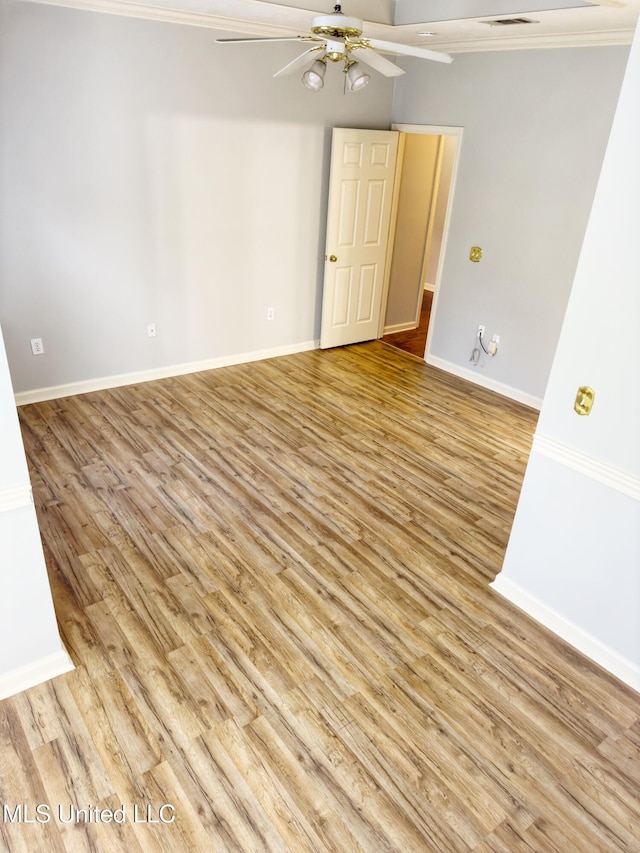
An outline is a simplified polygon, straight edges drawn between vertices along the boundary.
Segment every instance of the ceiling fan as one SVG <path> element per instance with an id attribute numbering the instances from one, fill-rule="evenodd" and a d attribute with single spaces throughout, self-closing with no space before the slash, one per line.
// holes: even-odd
<path id="1" fill-rule="evenodd" d="M 299 41 L 313 45 L 273 75 L 275 78 L 293 74 L 308 66 L 302 76 L 302 82 L 309 90 L 318 91 L 323 87 L 327 61 L 344 63 L 345 85 L 347 91 L 357 92 L 368 84 L 370 76 L 355 58 L 354 54 L 365 64 L 387 77 L 399 76 L 406 72 L 377 52 L 411 56 L 448 63 L 453 62 L 450 55 L 430 50 L 377 39 L 362 37 L 363 21 L 342 13 L 341 4 L 336 4 L 332 14 L 317 16 L 312 19 L 311 34 L 292 37 L 270 37 L 217 39 L 221 43 L 243 43 L 273 41 Z"/>

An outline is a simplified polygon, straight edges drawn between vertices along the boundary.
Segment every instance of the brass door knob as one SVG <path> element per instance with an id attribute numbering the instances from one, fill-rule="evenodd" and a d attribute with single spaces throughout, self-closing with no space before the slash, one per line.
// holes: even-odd
<path id="1" fill-rule="evenodd" d="M 329 261 L 331 262 L 335 262 L 338 260 L 336 255 L 333 254 L 329 256 Z"/>

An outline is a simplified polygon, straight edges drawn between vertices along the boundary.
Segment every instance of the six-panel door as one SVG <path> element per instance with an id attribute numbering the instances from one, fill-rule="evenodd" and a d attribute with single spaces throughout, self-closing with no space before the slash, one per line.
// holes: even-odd
<path id="1" fill-rule="evenodd" d="M 386 258 L 393 199 L 393 189 L 399 136 L 398 132 L 348 129 L 334 129 L 331 163 L 321 338 L 321 347 L 326 348 L 378 338 L 386 269 Z"/>

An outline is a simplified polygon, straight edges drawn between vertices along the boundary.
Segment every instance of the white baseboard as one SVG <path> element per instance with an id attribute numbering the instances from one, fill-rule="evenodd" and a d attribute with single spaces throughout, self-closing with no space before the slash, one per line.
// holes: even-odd
<path id="1" fill-rule="evenodd" d="M 447 372 L 460 377 L 480 386 L 535 409 L 540 410 L 542 406 L 542 399 L 482 375 L 474 371 L 465 368 L 430 354 L 425 357 L 426 362 Z"/>
<path id="2" fill-rule="evenodd" d="M 75 669 L 73 662 L 65 650 L 61 649 L 60 651 L 30 664 L 0 675 L 0 700 L 4 699 L 42 683 L 50 679 L 71 671 Z"/>
<path id="3" fill-rule="evenodd" d="M 568 643 L 580 652 L 601 666 L 635 690 L 640 691 L 640 667 L 625 658 L 537 598 L 509 579 L 499 574 L 491 585 L 492 589 L 508 600 Z"/>
<path id="4" fill-rule="evenodd" d="M 411 321 L 403 323 L 397 324 L 384 327 L 383 334 L 385 335 L 414 330 L 417 328 L 415 321 Z"/>
<path id="5" fill-rule="evenodd" d="M 194 362 L 117 375 L 108 376 L 67 384 L 36 389 L 15 394 L 15 402 L 18 406 L 134 384 L 246 363 L 307 351 L 319 348 L 319 341 L 314 340 L 271 349 L 225 356 Z"/>
<path id="6" fill-rule="evenodd" d="M 0 512 L 8 511 L 21 508 L 25 506 L 33 506 L 32 488 L 30 484 L 24 484 L 22 485 L 4 488 L 0 488 Z"/>

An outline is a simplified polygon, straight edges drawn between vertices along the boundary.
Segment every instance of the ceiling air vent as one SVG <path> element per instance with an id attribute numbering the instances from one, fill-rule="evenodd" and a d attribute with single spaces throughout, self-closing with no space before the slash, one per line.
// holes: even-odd
<path id="1" fill-rule="evenodd" d="M 539 23 L 538 22 L 524 17 L 517 17 L 513 18 L 505 18 L 492 20 L 482 22 L 492 26 L 505 26 L 529 24 Z"/>

